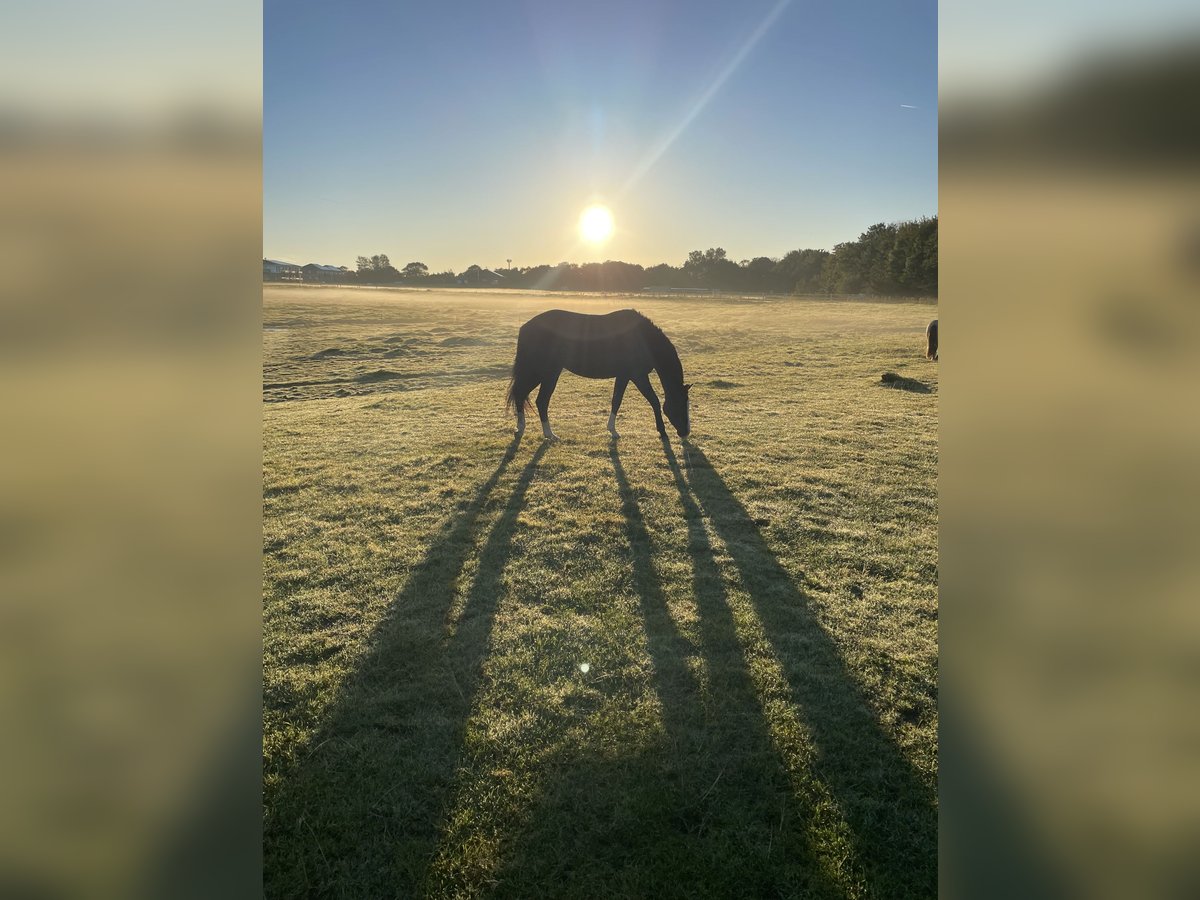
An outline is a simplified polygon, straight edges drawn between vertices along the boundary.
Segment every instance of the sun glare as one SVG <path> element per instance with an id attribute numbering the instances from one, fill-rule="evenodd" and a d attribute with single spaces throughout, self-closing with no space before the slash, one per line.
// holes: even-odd
<path id="1" fill-rule="evenodd" d="M 600 243 L 608 239 L 612 235 L 614 224 L 612 214 L 607 208 L 601 205 L 593 205 L 585 210 L 580 217 L 579 226 L 579 233 L 584 240 L 593 243 Z"/>

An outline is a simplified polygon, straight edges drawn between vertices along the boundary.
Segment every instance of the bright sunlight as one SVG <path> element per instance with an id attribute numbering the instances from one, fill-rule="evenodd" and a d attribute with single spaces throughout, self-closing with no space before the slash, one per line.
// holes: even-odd
<path id="1" fill-rule="evenodd" d="M 611 236 L 614 226 L 612 214 L 604 205 L 593 205 L 585 210 L 580 217 L 579 230 L 581 237 L 585 240 L 592 243 L 600 243 L 606 240 Z"/>

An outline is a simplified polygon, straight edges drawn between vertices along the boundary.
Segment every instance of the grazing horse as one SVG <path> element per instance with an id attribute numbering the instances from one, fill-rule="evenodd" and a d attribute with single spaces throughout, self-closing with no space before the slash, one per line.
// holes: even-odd
<path id="1" fill-rule="evenodd" d="M 607 430 L 616 438 L 615 420 L 627 385 L 631 380 L 652 406 L 659 434 L 666 434 L 662 411 L 682 438 L 689 434 L 689 384 L 684 384 L 682 366 L 673 344 L 660 329 L 638 311 L 627 309 L 599 316 L 553 309 L 535 316 L 521 327 L 506 405 L 517 410 L 517 435 L 523 434 L 529 393 L 540 384 L 536 403 L 545 439 L 555 438 L 547 417 L 549 402 L 563 368 L 583 377 L 598 379 L 616 378 Z M 662 407 L 648 377 L 651 370 L 657 370 L 666 399 Z"/>
<path id="2" fill-rule="evenodd" d="M 933 319 L 926 328 L 927 346 L 926 355 L 928 359 L 934 361 L 938 360 L 938 319 Z"/>

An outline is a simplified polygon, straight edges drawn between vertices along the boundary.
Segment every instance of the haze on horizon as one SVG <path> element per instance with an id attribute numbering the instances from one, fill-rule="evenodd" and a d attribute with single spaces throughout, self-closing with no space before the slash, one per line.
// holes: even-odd
<path id="1" fill-rule="evenodd" d="M 502 9 L 489 4 L 400 6 L 375 1 L 336 6 L 266 0 L 264 27 L 264 256 L 354 266 L 355 256 L 387 253 L 397 267 L 418 259 L 432 270 L 531 265 L 616 259 L 646 265 L 682 262 L 691 250 L 721 245 L 734 260 L 852 241 L 872 223 L 912 219 L 937 213 L 937 6 L 933 1 L 910 5 L 773 0 L 743 4 L 619 1 L 586 9 L 534 0 Z M 582 212 L 598 203 L 612 211 L 613 232 L 606 240 L 581 241 L 578 226 Z"/>

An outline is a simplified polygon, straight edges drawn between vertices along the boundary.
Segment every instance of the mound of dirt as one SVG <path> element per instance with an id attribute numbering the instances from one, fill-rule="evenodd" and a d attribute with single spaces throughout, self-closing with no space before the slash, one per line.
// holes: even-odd
<path id="1" fill-rule="evenodd" d="M 917 380 L 905 377 L 893 372 L 886 372 L 881 375 L 880 381 L 883 385 L 897 389 L 926 394 L 931 393 L 929 386 Z"/>
<path id="2" fill-rule="evenodd" d="M 451 337 L 445 339 L 440 342 L 441 346 L 451 347 L 474 346 L 486 346 L 489 342 L 482 339 L 470 337 Z"/>
<path id="3" fill-rule="evenodd" d="M 391 380 L 410 378 L 414 376 L 385 369 L 381 369 L 361 374 L 356 377 L 355 381 L 359 383 L 374 383 Z"/>

